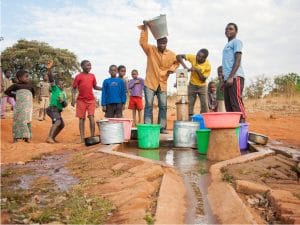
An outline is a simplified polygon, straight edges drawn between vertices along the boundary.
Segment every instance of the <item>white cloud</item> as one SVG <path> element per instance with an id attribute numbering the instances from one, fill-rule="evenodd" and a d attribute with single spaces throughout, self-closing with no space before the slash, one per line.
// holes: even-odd
<path id="1" fill-rule="evenodd" d="M 75 5 L 71 2 L 55 9 L 47 9 L 37 6 L 33 8 L 28 8 L 27 13 L 31 13 L 33 23 L 23 28 L 24 38 L 45 41 L 55 47 L 67 48 L 76 53 L 79 59 L 88 59 L 92 61 L 93 71 L 97 76 L 97 80 L 101 83 L 104 78 L 108 77 L 108 65 L 113 64 L 123 64 L 127 66 L 128 77 L 132 68 L 137 68 L 143 77 L 145 72 L 146 57 L 138 44 L 139 36 L 139 31 L 136 27 L 144 19 L 148 19 L 163 13 L 167 14 L 168 27 L 170 36 L 168 47 L 177 53 L 194 53 L 201 48 L 208 48 L 210 53 L 209 58 L 212 65 L 212 76 L 216 76 L 216 69 L 221 62 L 222 50 L 226 42 L 224 31 L 225 25 L 229 22 L 236 22 L 239 27 L 238 37 L 244 42 L 243 63 L 248 78 L 258 74 L 274 75 L 289 72 L 295 72 L 300 73 L 299 63 L 300 59 L 300 53 L 299 49 L 300 43 L 300 1 L 294 0 L 285 1 L 281 0 L 268 0 L 260 1 L 246 0 L 242 1 L 236 0 L 221 0 L 217 1 L 205 0 L 191 0 L 187 1 L 177 0 L 168 1 L 162 6 L 158 1 L 150 0 L 113 0 L 109 1 L 99 0 L 88 0 L 84 7 Z M 172 77 L 169 81 L 169 88 L 175 81 Z M 155 40 L 151 36 L 149 42 L 155 44 Z M 30 36 L 26 38 L 26 32 L 30 32 Z"/>

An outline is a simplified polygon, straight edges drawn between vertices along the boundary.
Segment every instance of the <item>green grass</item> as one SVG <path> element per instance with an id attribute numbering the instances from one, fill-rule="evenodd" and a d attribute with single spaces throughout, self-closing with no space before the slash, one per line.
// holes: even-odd
<path id="1" fill-rule="evenodd" d="M 66 200 L 65 208 L 69 213 L 69 218 L 67 221 L 68 224 L 103 224 L 106 220 L 109 214 L 113 209 L 112 203 L 107 200 L 96 197 L 89 197 L 85 195 L 80 191 L 76 189 L 71 195 L 67 201 Z"/>
<path id="2" fill-rule="evenodd" d="M 297 166 L 291 166 L 290 170 L 291 169 L 294 173 L 295 171 L 299 176 L 300 174 L 300 168 Z"/>
<path id="3" fill-rule="evenodd" d="M 12 176 L 10 175 L 14 175 L 14 173 L 13 169 L 10 168 L 6 169 L 2 174 L 1 172 L 1 176 L 2 178 Z"/>
<path id="4" fill-rule="evenodd" d="M 88 196 L 82 193 L 82 191 L 78 190 L 73 191 L 67 194 L 67 199 L 57 205 L 49 204 L 45 206 L 35 205 L 30 207 L 31 195 L 29 195 L 33 193 L 27 194 L 22 190 L 18 191 L 6 191 L 2 192 L 1 199 L 6 198 L 7 200 L 6 204 L 1 204 L 1 208 L 9 211 L 10 212 L 17 212 L 16 217 L 20 214 L 24 214 L 27 218 L 31 218 L 31 222 L 40 224 L 49 223 L 55 221 L 61 221 L 68 224 L 103 224 L 107 219 L 109 215 L 114 209 L 112 203 L 107 200 L 98 197 L 92 196 Z M 63 193 L 52 193 L 50 199 L 54 200 L 58 195 L 66 195 Z M 22 212 L 17 211 L 21 208 L 23 208 Z"/>
<path id="5" fill-rule="evenodd" d="M 222 174 L 222 180 L 229 183 L 233 183 L 233 179 L 234 177 L 228 173 L 226 172 Z"/>
<path id="6" fill-rule="evenodd" d="M 37 161 L 42 159 L 43 155 L 41 154 L 33 156 L 31 158 L 32 161 Z"/>
<path id="7" fill-rule="evenodd" d="M 144 218 L 143 218 L 147 223 L 149 225 L 153 225 L 155 221 L 155 219 L 152 214 L 146 214 Z"/>
<path id="8" fill-rule="evenodd" d="M 263 172 L 265 173 L 261 173 L 259 176 L 263 178 L 268 178 L 272 177 L 272 174 L 268 172 Z"/>
<path id="9" fill-rule="evenodd" d="M 55 219 L 57 212 L 56 213 L 57 209 L 46 208 L 43 210 L 35 216 L 36 217 L 31 218 L 32 222 L 42 224 L 48 223 L 55 220 Z"/>
<path id="10" fill-rule="evenodd" d="M 300 194 L 294 193 L 292 194 L 299 199 L 300 199 Z"/>
<path id="11" fill-rule="evenodd" d="M 251 173 L 251 170 L 248 168 L 241 168 L 241 170 L 240 168 L 238 172 L 242 175 L 247 175 Z"/>
<path id="12" fill-rule="evenodd" d="M 123 170 L 114 170 L 112 173 L 113 176 L 118 176 L 122 175 L 125 171 Z"/>
<path id="13" fill-rule="evenodd" d="M 208 170 L 204 167 L 200 166 L 198 170 L 198 171 L 201 175 L 209 173 L 208 172 Z"/>
<path id="14" fill-rule="evenodd" d="M 233 178 L 234 178 L 230 173 L 229 175 L 228 170 L 226 167 L 222 167 L 224 168 L 221 168 L 222 176 L 221 174 L 222 181 L 228 182 L 229 183 L 233 183 Z"/>
<path id="15" fill-rule="evenodd" d="M 1 193 L 1 199 L 7 199 L 6 203 L 1 203 L 1 208 L 9 211 L 13 211 L 21 207 L 21 205 L 25 203 L 30 197 L 30 195 L 25 193 L 24 191 L 20 189 L 16 190 L 3 190 L 2 188 Z"/>

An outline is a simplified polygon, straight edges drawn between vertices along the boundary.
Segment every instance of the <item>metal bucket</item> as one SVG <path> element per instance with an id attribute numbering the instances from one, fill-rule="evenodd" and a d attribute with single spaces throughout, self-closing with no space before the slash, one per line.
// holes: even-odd
<path id="1" fill-rule="evenodd" d="M 101 143 L 104 144 L 110 144 L 123 143 L 124 141 L 124 130 L 123 123 L 121 122 L 110 122 L 106 120 L 102 120 L 104 121 L 97 121 L 98 129 L 99 127 L 100 133 Z"/>
<path id="2" fill-rule="evenodd" d="M 147 21 L 148 22 L 149 28 L 155 39 L 157 40 L 168 36 L 167 23 L 166 19 L 166 15 L 161 15 L 159 16 Z"/>
<path id="3" fill-rule="evenodd" d="M 174 126 L 173 137 L 174 145 L 175 147 L 192 148 L 197 148 L 196 132 L 199 128 L 200 125 L 199 122 L 183 121 L 174 121 Z"/>
<path id="4" fill-rule="evenodd" d="M 178 121 L 189 121 L 189 115 L 188 106 L 189 108 L 187 101 L 186 103 L 182 103 L 178 102 L 176 104 L 177 120 Z"/>

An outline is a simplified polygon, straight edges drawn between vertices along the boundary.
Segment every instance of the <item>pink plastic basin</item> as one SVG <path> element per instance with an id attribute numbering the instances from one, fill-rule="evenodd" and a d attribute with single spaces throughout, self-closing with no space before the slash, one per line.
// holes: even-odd
<path id="1" fill-rule="evenodd" d="M 236 128 L 239 124 L 240 116 L 243 114 L 240 112 L 211 112 L 209 113 L 204 113 L 202 114 L 206 128 Z"/>
<path id="2" fill-rule="evenodd" d="M 123 118 L 108 118 L 108 121 L 121 122 L 123 123 L 124 131 L 124 141 L 129 141 L 131 137 L 132 120 L 133 119 Z"/>

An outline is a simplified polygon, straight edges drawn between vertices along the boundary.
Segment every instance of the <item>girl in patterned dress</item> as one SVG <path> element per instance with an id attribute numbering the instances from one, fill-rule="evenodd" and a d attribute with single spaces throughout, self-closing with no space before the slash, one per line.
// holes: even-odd
<path id="1" fill-rule="evenodd" d="M 13 124 L 13 143 L 17 142 L 19 139 L 23 139 L 25 142 L 29 142 L 32 137 L 32 131 L 31 126 L 33 106 L 33 98 L 35 93 L 32 85 L 29 80 L 29 72 L 25 70 L 21 70 L 16 73 L 17 80 L 18 78 L 18 83 L 14 84 L 8 88 L 5 92 L 5 94 L 16 99 L 16 104 L 14 109 Z"/>

